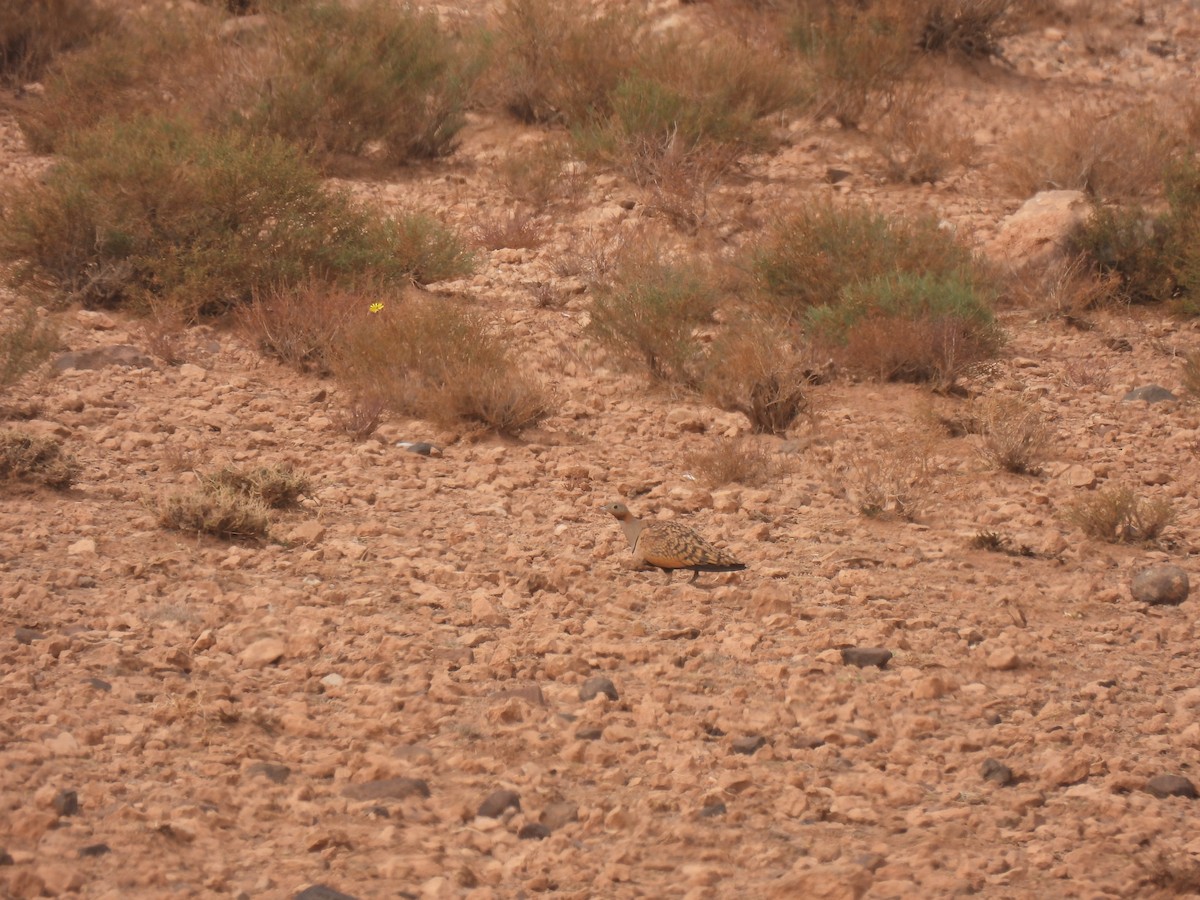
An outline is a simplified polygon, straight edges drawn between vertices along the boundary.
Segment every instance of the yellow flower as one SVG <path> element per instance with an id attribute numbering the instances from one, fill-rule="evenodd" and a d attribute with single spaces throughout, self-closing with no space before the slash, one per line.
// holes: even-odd
<path id="1" fill-rule="evenodd" d="M 380 312 L 384 308 L 384 304 L 381 302 L 376 302 L 369 305 L 369 312 L 374 314 Z"/>

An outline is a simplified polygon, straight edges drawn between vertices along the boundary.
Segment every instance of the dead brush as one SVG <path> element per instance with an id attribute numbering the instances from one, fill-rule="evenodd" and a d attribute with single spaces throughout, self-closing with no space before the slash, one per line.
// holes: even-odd
<path id="1" fill-rule="evenodd" d="M 1061 317 L 1072 321 L 1094 309 L 1118 302 L 1121 293 L 1120 276 L 1113 272 L 1101 274 L 1083 255 L 1073 254 L 1055 261 L 1043 268 L 1030 267 L 1014 274 L 1007 295 L 1015 305 L 1037 311 L 1042 318 Z"/>
<path id="2" fill-rule="evenodd" d="M 352 290 L 319 281 L 309 280 L 292 287 L 270 287 L 255 291 L 250 303 L 238 310 L 235 317 L 238 325 L 263 353 L 302 371 L 325 375 L 330 373 L 331 360 L 335 349 L 351 324 L 364 316 L 372 299 L 386 295 L 368 289 Z"/>
<path id="3" fill-rule="evenodd" d="M 880 433 L 853 447 L 841 471 L 848 498 L 863 515 L 872 518 L 896 518 L 908 521 L 916 520 L 932 489 L 933 471 L 930 443 L 925 436 L 907 433 L 885 435 Z"/>
<path id="4" fill-rule="evenodd" d="M 1035 475 L 1040 473 L 1050 438 L 1050 429 L 1046 417 L 1034 402 L 1021 396 L 1011 397 L 988 397 L 980 403 L 976 416 L 980 426 L 981 443 L 979 451 L 986 463 L 1011 473 Z"/>
<path id="5" fill-rule="evenodd" d="M 565 141 L 548 138 L 535 147 L 521 146 L 519 150 L 508 154 L 497 166 L 497 177 L 511 196 L 541 211 L 555 203 L 571 207 L 577 205 L 581 200 L 588 181 L 585 164 L 573 158 L 570 146 Z"/>
<path id="6" fill-rule="evenodd" d="M 229 491 L 242 494 L 272 509 L 282 509 L 298 505 L 299 499 L 311 490 L 311 481 L 305 476 L 296 472 L 288 465 L 275 466 L 260 466 L 250 469 L 244 469 L 227 466 L 215 472 L 201 477 L 201 482 L 205 490 L 217 494 Z"/>
<path id="7" fill-rule="evenodd" d="M 936 183 L 957 168 L 969 166 L 975 155 L 976 145 L 946 110 L 935 108 L 932 84 L 919 80 L 904 80 L 886 92 L 885 111 L 872 126 L 869 133 L 871 144 L 885 161 L 887 177 L 892 181 L 916 184 Z"/>
<path id="8" fill-rule="evenodd" d="M 745 439 L 718 438 L 706 449 L 689 452 L 684 458 L 685 465 L 699 476 L 707 486 L 714 488 L 733 483 L 754 487 L 768 483 L 778 469 L 771 453 L 759 443 Z"/>
<path id="9" fill-rule="evenodd" d="M 529 249 L 541 246 L 545 241 L 545 222 L 523 210 L 514 209 L 476 225 L 469 234 L 477 245 L 487 250 L 510 249 Z"/>
<path id="10" fill-rule="evenodd" d="M 1000 173 L 1007 187 L 1017 195 L 1028 196 L 1045 189 L 1077 189 L 1106 200 L 1135 200 L 1153 193 L 1161 187 L 1165 170 L 1180 151 L 1182 139 L 1173 126 L 1165 124 L 1144 108 L 1133 108 L 1114 112 L 1078 106 L 1052 118 L 1047 118 L 1015 133 L 1010 148 L 1001 158 Z"/>
<path id="11" fill-rule="evenodd" d="M 231 487 L 205 485 L 192 491 L 172 494 L 158 501 L 156 508 L 159 526 L 173 530 L 210 535 L 225 539 L 265 539 L 269 534 L 269 509 L 262 500 Z"/>
<path id="12" fill-rule="evenodd" d="M 1128 485 L 1099 490 L 1093 495 L 1079 500 L 1067 507 L 1063 516 L 1067 523 L 1080 529 L 1089 537 L 1112 543 L 1156 543 L 1165 529 L 1175 522 L 1176 515 L 1170 500 L 1162 497 L 1147 499 L 1140 496 Z"/>
<path id="13" fill-rule="evenodd" d="M 49 320 L 42 317 L 31 304 L 23 308 L 10 311 L 11 315 L 0 324 L 0 391 L 13 385 L 23 376 L 45 362 L 58 345 L 57 331 Z"/>
<path id="14" fill-rule="evenodd" d="M 782 434 L 800 418 L 813 415 L 810 386 L 820 379 L 820 373 L 809 357 L 781 336 L 781 328 L 759 320 L 748 320 L 730 324 L 716 340 L 709 352 L 702 387 L 704 393 L 716 406 L 745 415 L 756 433 Z"/>
<path id="15" fill-rule="evenodd" d="M 334 413 L 333 419 L 339 429 L 356 440 L 364 440 L 374 433 L 382 422 L 387 406 L 386 400 L 377 392 L 367 391 L 355 391 L 343 408 Z"/>
<path id="16" fill-rule="evenodd" d="M 1193 400 L 1200 400 L 1200 351 L 1194 351 L 1185 355 L 1182 370 L 1182 385 L 1186 394 Z"/>
<path id="17" fill-rule="evenodd" d="M 113 27 L 115 17 L 109 9 L 89 0 L 0 0 L 0 80 L 18 87 L 39 80 L 55 58 L 66 51 L 79 47 Z"/>
<path id="18" fill-rule="evenodd" d="M 921 26 L 917 42 L 921 50 L 931 53 L 955 53 L 977 59 L 1002 56 L 1000 41 L 1020 31 L 1023 24 L 1021 14 L 1027 4 L 1025 0 L 899 0 L 900 9 L 910 8 Z"/>
<path id="19" fill-rule="evenodd" d="M 82 468 L 58 440 L 28 435 L 15 430 L 2 430 L 0 434 L 0 479 L 38 484 L 57 490 L 66 490 L 75 482 Z"/>

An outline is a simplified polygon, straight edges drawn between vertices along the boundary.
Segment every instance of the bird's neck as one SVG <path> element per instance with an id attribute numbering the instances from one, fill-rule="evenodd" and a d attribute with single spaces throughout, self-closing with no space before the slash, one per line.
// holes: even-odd
<path id="1" fill-rule="evenodd" d="M 631 516 L 620 521 L 621 527 L 627 539 L 632 547 L 636 548 L 637 541 L 644 527 L 643 522 L 639 519 Z"/>

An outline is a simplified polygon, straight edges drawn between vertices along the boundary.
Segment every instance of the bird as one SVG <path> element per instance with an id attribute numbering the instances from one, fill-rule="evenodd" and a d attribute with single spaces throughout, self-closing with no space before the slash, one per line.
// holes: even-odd
<path id="1" fill-rule="evenodd" d="M 619 521 L 636 559 L 643 563 L 663 570 L 667 577 L 667 584 L 671 582 L 674 570 L 689 569 L 694 573 L 689 583 L 695 582 L 701 572 L 728 572 L 745 570 L 747 566 L 726 552 L 715 547 L 691 528 L 672 521 L 645 521 L 634 516 L 623 503 L 614 502 L 601 507 Z"/>

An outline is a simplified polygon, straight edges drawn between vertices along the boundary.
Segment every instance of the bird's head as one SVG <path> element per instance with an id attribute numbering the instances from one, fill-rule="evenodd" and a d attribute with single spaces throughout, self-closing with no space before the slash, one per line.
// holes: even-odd
<path id="1" fill-rule="evenodd" d="M 609 513 L 619 520 L 623 521 L 632 517 L 632 515 L 628 509 L 623 503 L 617 502 L 612 502 L 601 507 L 601 510 Z"/>

